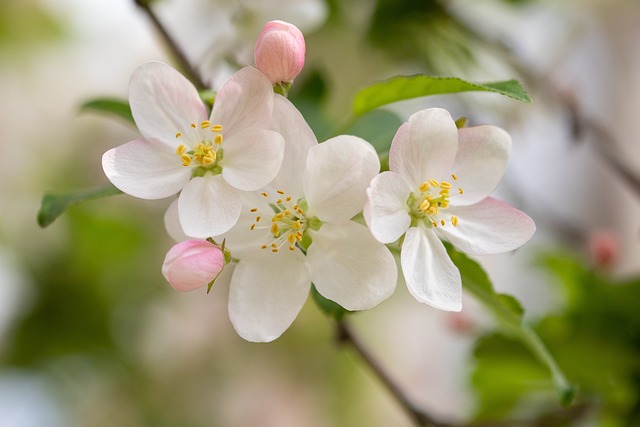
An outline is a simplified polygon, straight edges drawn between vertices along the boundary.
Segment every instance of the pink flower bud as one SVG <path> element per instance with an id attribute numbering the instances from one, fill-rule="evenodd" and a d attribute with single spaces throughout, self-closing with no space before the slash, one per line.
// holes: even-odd
<path id="1" fill-rule="evenodd" d="M 619 258 L 620 250 L 620 243 L 618 238 L 615 234 L 605 231 L 598 231 L 591 234 L 588 241 L 591 257 L 596 267 L 606 269 L 613 267 Z"/>
<path id="2" fill-rule="evenodd" d="M 289 23 L 281 21 L 270 21 L 265 26 L 257 40 L 254 51 L 254 56 L 256 67 L 266 75 L 273 84 L 293 81 L 303 68 L 305 59 L 305 43 L 303 35 L 297 27 Z"/>
<path id="3" fill-rule="evenodd" d="M 211 282 L 219 273 L 224 266 L 224 255 L 221 249 L 208 241 L 198 240 L 187 240 L 173 246 L 168 252 L 163 263 L 162 270 L 164 277 L 168 280 L 172 287 L 179 291 L 190 291 L 204 286 Z"/>

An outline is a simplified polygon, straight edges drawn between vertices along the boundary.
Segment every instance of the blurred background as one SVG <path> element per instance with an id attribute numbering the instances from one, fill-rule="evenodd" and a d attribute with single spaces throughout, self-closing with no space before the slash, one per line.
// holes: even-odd
<path id="1" fill-rule="evenodd" d="M 355 331 L 417 405 L 443 421 L 487 425 L 640 426 L 640 25 L 640 2 L 632 0 L 240 0 L 156 0 L 151 7 L 213 89 L 240 65 L 251 64 L 254 41 L 267 20 L 280 19 L 299 25 L 307 40 L 307 62 L 290 95 L 322 141 L 332 135 L 350 110 L 353 94 L 368 84 L 400 74 L 429 74 L 455 76 L 473 81 L 520 80 L 534 100 L 530 105 L 492 94 L 473 93 L 409 100 L 373 113 L 348 130 L 367 138 L 383 152 L 400 123 L 416 110 L 432 106 L 446 107 L 454 117 L 466 116 L 471 124 L 493 123 L 510 131 L 514 142 L 511 164 L 496 195 L 533 216 L 539 229 L 533 241 L 515 253 L 479 259 L 499 291 L 514 294 L 527 309 L 526 318 L 546 342 L 579 392 L 573 407 L 561 409 L 545 368 L 518 344 L 497 332 L 488 313 L 470 296 L 465 296 L 462 314 L 443 313 L 414 301 L 400 282 L 394 296 L 376 309 L 350 316 Z M 0 427 L 133 426 L 411 426 L 411 421 L 355 353 L 337 343 L 335 325 L 309 301 L 294 324 L 281 338 L 270 344 L 248 344 L 235 334 L 226 314 L 227 288 L 178 294 L 164 281 L 159 268 L 172 242 L 164 231 L 163 214 L 170 201 L 144 201 L 121 195 L 73 207 L 46 230 L 37 227 L 36 216 L 43 192 L 96 188 L 108 184 L 100 164 L 103 151 L 138 137 L 137 129 L 117 117 L 81 110 L 82 103 L 103 96 L 126 99 L 129 74 L 143 62 L 157 59 L 177 65 L 145 13 L 131 0 L 92 2 L 79 0 L 2 0 L 0 7 Z"/>

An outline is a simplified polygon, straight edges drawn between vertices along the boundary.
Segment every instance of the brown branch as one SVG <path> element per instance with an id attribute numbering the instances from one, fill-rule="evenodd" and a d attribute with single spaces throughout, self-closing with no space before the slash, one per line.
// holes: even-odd
<path id="1" fill-rule="evenodd" d="M 135 3 L 145 12 L 160 35 L 180 65 L 184 72 L 196 87 L 197 89 L 202 90 L 207 88 L 207 86 L 200 74 L 192 65 L 181 48 L 169 33 L 150 6 L 151 0 L 134 0 Z"/>

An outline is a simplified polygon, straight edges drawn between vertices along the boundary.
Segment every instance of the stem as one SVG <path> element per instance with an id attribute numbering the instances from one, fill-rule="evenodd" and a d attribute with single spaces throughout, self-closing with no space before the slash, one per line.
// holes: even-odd
<path id="1" fill-rule="evenodd" d="M 135 3 L 144 11 L 151 21 L 153 25 L 160 34 L 162 38 L 179 63 L 184 72 L 196 87 L 197 89 L 202 90 L 207 88 L 207 86 L 197 70 L 193 67 L 182 50 L 166 29 L 150 6 L 150 0 L 134 0 Z"/>
<path id="2" fill-rule="evenodd" d="M 349 344 L 370 368 L 417 426 L 428 427 L 451 427 L 451 424 L 442 423 L 437 421 L 414 405 L 378 362 L 363 345 L 357 337 L 353 333 L 351 329 L 343 319 L 337 323 L 337 329 L 338 339 L 341 344 Z"/>

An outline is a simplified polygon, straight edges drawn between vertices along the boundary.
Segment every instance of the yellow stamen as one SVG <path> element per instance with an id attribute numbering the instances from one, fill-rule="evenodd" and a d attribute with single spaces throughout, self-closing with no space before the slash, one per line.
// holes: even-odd
<path id="1" fill-rule="evenodd" d="M 272 225 L 270 230 L 274 237 L 278 237 L 279 235 L 279 228 L 277 224 L 277 223 L 274 222 Z"/>
<path id="2" fill-rule="evenodd" d="M 268 198 L 268 194 L 266 192 L 262 192 L 261 195 L 266 198 Z"/>
<path id="3" fill-rule="evenodd" d="M 261 247 L 261 249 L 266 249 L 267 247 L 266 243 L 265 245 L 264 243 Z"/>
<path id="4" fill-rule="evenodd" d="M 191 157 L 186 154 L 182 154 L 184 155 L 181 155 L 181 158 L 183 166 L 189 166 L 192 160 Z"/>
<path id="5" fill-rule="evenodd" d="M 458 217 L 453 215 L 452 214 L 451 220 L 452 224 L 454 227 L 458 225 Z"/>
<path id="6" fill-rule="evenodd" d="M 436 228 L 437 227 L 437 223 L 436 222 L 432 222 L 433 227 Z"/>
<path id="7" fill-rule="evenodd" d="M 452 180 L 457 180 L 458 178 L 456 174 L 451 174 L 451 177 L 454 179 Z"/>
<path id="8" fill-rule="evenodd" d="M 193 123 L 191 123 L 190 126 L 195 129 L 196 127 L 197 126 Z"/>
<path id="9" fill-rule="evenodd" d="M 289 234 L 287 237 L 288 242 L 293 245 L 295 243 L 296 239 L 296 238 L 295 234 Z"/>
<path id="10" fill-rule="evenodd" d="M 289 196 L 287 197 L 286 198 L 285 200 L 288 202 L 291 201 L 291 197 Z"/>
<path id="11" fill-rule="evenodd" d="M 423 193 L 427 192 L 427 191 L 430 187 L 430 183 L 425 181 L 420 185 L 419 190 Z"/>
<path id="12" fill-rule="evenodd" d="M 205 129 L 211 125 L 210 121 L 206 120 L 201 122 L 200 127 L 203 129 Z"/>
<path id="13" fill-rule="evenodd" d="M 217 134 L 214 139 L 214 142 L 218 145 L 222 144 L 223 140 L 223 138 L 221 134 Z"/>
<path id="14" fill-rule="evenodd" d="M 181 137 L 182 133 L 181 132 L 177 132 L 175 136 L 176 139 Z"/>
<path id="15" fill-rule="evenodd" d="M 256 222 L 259 222 L 261 220 L 261 216 L 257 216 L 256 218 Z"/>
<path id="16" fill-rule="evenodd" d="M 250 228 L 251 231 L 253 231 L 255 227 L 256 224 L 252 224 Z"/>
<path id="17" fill-rule="evenodd" d="M 249 211 L 253 213 L 257 212 L 258 209 L 257 208 L 253 208 Z"/>
<path id="18" fill-rule="evenodd" d="M 463 194 L 464 192 L 462 188 L 458 188 L 458 192 L 459 194 Z"/>
<path id="19" fill-rule="evenodd" d="M 184 144 L 180 144 L 176 149 L 176 153 L 177 155 L 182 156 L 186 151 L 186 147 Z"/>
<path id="20" fill-rule="evenodd" d="M 215 132 L 221 132 L 223 128 L 222 125 L 213 125 L 211 128 L 212 131 Z"/>
<path id="21" fill-rule="evenodd" d="M 445 181 L 441 181 L 440 184 L 441 188 L 445 189 L 449 189 L 451 188 L 451 184 L 449 182 Z"/>
<path id="22" fill-rule="evenodd" d="M 276 202 L 276 204 L 281 204 L 282 203 L 282 199 L 278 199 Z"/>
<path id="23" fill-rule="evenodd" d="M 442 218 L 440 222 L 443 227 L 445 224 L 445 220 L 443 219 Z"/>
<path id="24" fill-rule="evenodd" d="M 419 208 L 422 212 L 427 212 L 427 211 L 430 207 L 430 203 L 429 201 L 425 199 L 420 203 Z"/>
<path id="25" fill-rule="evenodd" d="M 277 193 L 281 195 L 284 195 L 285 194 L 284 191 L 280 190 L 277 190 Z"/>
<path id="26" fill-rule="evenodd" d="M 295 250 L 295 246 L 289 246 L 289 248 L 291 251 Z"/>
<path id="27" fill-rule="evenodd" d="M 435 179 L 430 179 L 429 182 L 432 186 L 437 187 L 439 186 L 438 180 L 437 182 Z"/>

